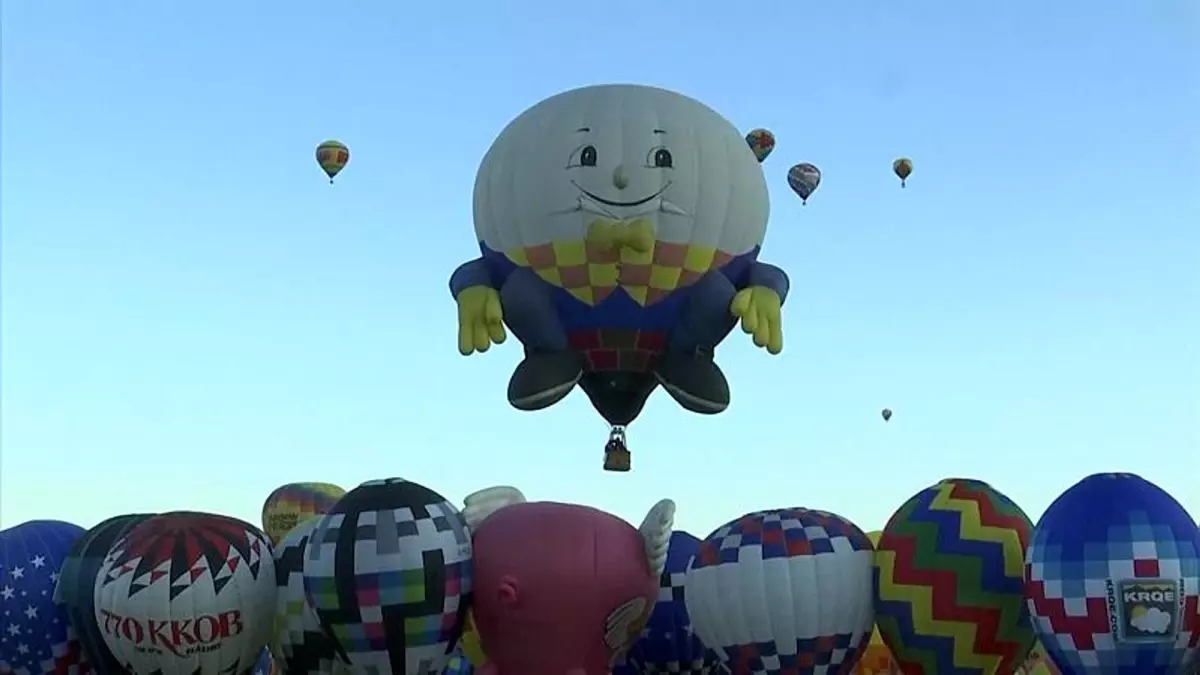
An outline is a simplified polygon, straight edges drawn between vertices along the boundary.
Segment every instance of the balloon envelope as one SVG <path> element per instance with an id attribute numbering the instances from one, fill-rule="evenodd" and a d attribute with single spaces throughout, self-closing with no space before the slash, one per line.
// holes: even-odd
<path id="1" fill-rule="evenodd" d="M 284 672 L 290 675 L 332 675 L 342 663 L 337 656 L 337 645 L 323 630 L 316 612 L 309 603 L 305 592 L 303 570 L 305 553 L 313 531 L 319 523 L 319 519 L 310 519 L 291 530 L 274 550 L 275 577 L 277 590 L 273 637 L 269 647 Z"/>
<path id="2" fill-rule="evenodd" d="M 889 650 L 876 626 L 872 631 L 870 639 L 859 660 L 854 666 L 853 675 L 888 675 L 901 672 L 896 666 Z M 878 545 L 882 531 L 874 531 L 865 533 L 873 547 Z"/>
<path id="3" fill-rule="evenodd" d="M 214 514 L 175 511 L 151 517 L 132 527 L 111 549 L 98 574 L 95 590 L 95 613 L 106 642 L 116 659 L 137 675 L 221 675 L 252 670 L 269 638 L 275 603 L 275 584 L 272 552 L 264 534 L 245 521 Z"/>
<path id="4" fill-rule="evenodd" d="M 367 482 L 349 492 L 319 521 L 308 542 L 303 571 L 306 594 L 326 633 L 336 641 L 339 656 L 357 672 L 397 675 L 438 672 L 446 666 L 451 649 L 459 638 L 472 587 L 471 539 L 463 517 L 456 507 L 436 492 L 416 483 L 397 478 Z"/>
<path id="5" fill-rule="evenodd" d="M 776 142 L 773 133 L 766 129 L 759 128 L 753 130 L 746 135 L 746 141 L 753 152 L 757 160 L 761 163 L 769 156 L 775 147 Z"/>
<path id="6" fill-rule="evenodd" d="M 828 512 L 796 508 L 750 513 L 712 532 L 701 544 L 686 573 L 685 602 L 696 633 L 733 675 L 807 672 L 817 663 L 835 673 L 857 661 L 873 627 L 870 589 L 872 546 L 864 533 L 850 521 Z"/>
<path id="7" fill-rule="evenodd" d="M 1024 607 L 1022 561 L 1032 526 L 1027 516 L 1014 502 L 984 482 L 966 479 L 946 479 L 914 495 L 899 508 L 886 525 L 875 553 L 874 595 L 877 627 L 898 665 L 904 672 L 1008 674 L 1022 664 L 1036 640 Z"/>
<path id="8" fill-rule="evenodd" d="M 94 591 L 98 574 L 111 546 L 132 527 L 150 517 L 147 513 L 117 516 L 102 522 L 89 530 L 76 541 L 64 563 L 55 590 L 55 599 L 64 605 L 71 626 L 75 631 L 87 657 L 92 670 L 102 675 L 123 675 L 127 672 L 108 647 L 95 615 Z"/>
<path id="9" fill-rule="evenodd" d="M 792 166 L 788 173 L 787 180 L 792 190 L 805 202 L 819 186 L 821 179 L 821 172 L 816 166 L 808 163 L 803 163 Z"/>
<path id="10" fill-rule="evenodd" d="M 708 673 L 718 663 L 716 657 L 696 636 L 685 604 L 685 581 L 687 569 L 702 541 L 687 532 L 676 531 L 671 534 L 665 569 L 660 577 L 658 599 L 640 639 L 632 646 L 626 660 L 636 673 L 647 675 L 658 673 Z"/>
<path id="11" fill-rule="evenodd" d="M 913 163 L 907 158 L 898 158 L 893 163 L 893 170 L 897 177 L 900 178 L 903 184 L 911 174 L 913 169 Z"/>
<path id="12" fill-rule="evenodd" d="M 272 491 L 265 501 L 262 510 L 262 520 L 263 528 L 273 544 L 278 544 L 288 532 L 301 523 L 327 513 L 337 501 L 345 494 L 345 490 L 336 485 L 318 482 L 302 482 L 283 485 Z"/>
<path id="13" fill-rule="evenodd" d="M 330 182 L 348 163 L 350 155 L 348 147 L 336 140 L 329 140 L 318 145 L 315 155 L 317 163 L 330 179 Z"/>
<path id="14" fill-rule="evenodd" d="M 1025 565 L 1026 593 L 1033 624 L 1050 658 L 1064 675 L 1100 672 L 1117 675 L 1172 675 L 1195 658 L 1200 638 L 1200 537 L 1195 522 L 1175 499 L 1153 483 L 1133 474 L 1096 474 L 1083 479 L 1059 496 L 1047 509 L 1034 530 Z"/>
<path id="15" fill-rule="evenodd" d="M 0 531 L 0 632 L 0 672 L 33 675 L 48 673 L 86 672 L 87 663 L 74 631 L 69 625 L 65 606 L 55 603 L 53 597 L 62 564 L 74 544 L 85 532 L 76 525 L 59 521 L 42 520 L 28 522 Z"/>

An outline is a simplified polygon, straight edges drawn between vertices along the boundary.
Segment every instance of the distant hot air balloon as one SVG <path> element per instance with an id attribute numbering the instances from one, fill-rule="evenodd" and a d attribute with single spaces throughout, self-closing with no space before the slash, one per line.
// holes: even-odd
<path id="1" fill-rule="evenodd" d="M 367 482 L 350 491 L 319 522 L 311 535 L 304 561 L 305 592 L 324 629 L 336 642 L 339 656 L 355 672 L 370 672 L 379 675 L 413 675 L 439 672 L 447 665 L 453 645 L 458 641 L 472 588 L 472 553 L 471 536 L 461 512 L 441 495 L 417 483 L 397 478 Z"/>
<path id="2" fill-rule="evenodd" d="M 946 479 L 914 495 L 897 510 L 885 527 L 876 550 L 874 587 L 876 624 L 900 669 L 907 673 L 974 673 L 980 675 L 1007 675 L 1023 664 L 1036 639 L 1023 605 L 1022 558 L 1033 526 L 1018 505 L 984 482 L 966 479 Z"/>
<path id="3" fill-rule="evenodd" d="M 1035 527 L 1025 560 L 1025 592 L 1034 627 L 1051 660 L 1064 675 L 1175 675 L 1200 658 L 1200 536 L 1195 521 L 1174 498 L 1152 483 L 1133 474 L 1113 473 L 1088 476 L 1067 490 L 1048 507 Z"/>
<path id="4" fill-rule="evenodd" d="M 893 414 L 892 410 L 888 408 L 884 408 L 881 412 L 881 416 L 885 422 L 889 422 Z"/>
<path id="5" fill-rule="evenodd" d="M 63 563 L 55 589 L 55 601 L 64 604 L 70 625 L 75 631 L 93 672 L 103 675 L 127 675 L 123 662 L 118 661 L 106 644 L 101 627 L 96 618 L 94 600 L 94 591 L 98 574 L 111 546 L 133 527 L 151 516 L 147 514 L 117 516 L 104 521 L 89 530 L 77 540 Z"/>
<path id="6" fill-rule="evenodd" d="M 654 675 L 662 673 L 674 673 L 702 675 L 713 672 L 718 664 L 714 653 L 707 649 L 695 634 L 686 606 L 684 581 L 689 563 L 701 545 L 701 540 L 686 532 L 676 531 L 671 534 L 664 571 L 660 576 L 658 599 L 640 639 L 631 648 L 627 655 L 627 663 L 636 675 Z"/>
<path id="7" fill-rule="evenodd" d="M 817 663 L 823 672 L 842 672 L 858 660 L 872 629 L 871 582 L 872 545 L 864 533 L 850 521 L 828 512 L 794 508 L 751 513 L 717 529 L 701 544 L 685 575 L 685 603 L 697 636 L 714 651 L 725 668 L 735 675 L 811 672 Z"/>
<path id="8" fill-rule="evenodd" d="M 312 532 L 321 521 L 314 517 L 293 528 L 274 549 L 275 575 L 277 593 L 273 635 L 270 645 L 273 656 L 283 671 L 289 675 L 332 675 L 347 667 L 337 656 L 337 645 L 323 630 L 316 612 L 309 603 L 305 592 L 303 570 L 305 554 Z"/>
<path id="9" fill-rule="evenodd" d="M 913 169 L 913 165 L 911 160 L 907 158 L 898 158 L 893 163 L 893 170 L 895 174 L 901 181 L 902 187 L 905 187 L 907 178 L 911 175 Z"/>
<path id="10" fill-rule="evenodd" d="M 761 163 L 770 155 L 774 148 L 776 143 L 775 138 L 772 132 L 766 129 L 759 128 L 751 131 L 746 135 L 746 140 L 757 160 Z"/>
<path id="11" fill-rule="evenodd" d="M 345 490 L 336 485 L 318 482 L 301 482 L 283 485 L 272 491 L 265 501 L 262 510 L 262 522 L 263 528 L 273 544 L 278 544 L 293 528 L 309 519 L 324 515 L 345 494 Z"/>
<path id="12" fill-rule="evenodd" d="M 132 527 L 111 549 L 98 574 L 95 590 L 95 613 L 106 642 L 113 655 L 133 673 L 172 675 L 224 675 L 249 671 L 257 663 L 271 633 L 276 587 L 272 552 L 265 535 L 253 526 L 235 518 L 206 513 L 176 512 L 153 516 Z"/>
<path id="13" fill-rule="evenodd" d="M 334 182 L 334 177 L 343 170 L 349 161 L 350 156 L 348 147 L 336 140 L 328 140 L 318 145 L 316 151 L 316 160 L 320 167 L 327 175 L 331 184 Z"/>
<path id="14" fill-rule="evenodd" d="M 790 168 L 786 179 L 789 185 L 796 194 L 802 199 L 802 203 L 806 204 L 807 200 L 818 187 L 821 180 L 821 172 L 815 165 L 807 163 L 800 163 Z"/>
<path id="15" fill-rule="evenodd" d="M 880 635 L 878 628 L 874 628 L 869 641 L 859 660 L 852 671 L 852 675 L 900 675 L 900 670 L 896 665 L 890 651 Z M 881 536 L 882 531 L 873 531 L 866 534 L 873 546 L 877 546 Z"/>
<path id="16" fill-rule="evenodd" d="M 87 672 L 88 664 L 73 629 L 69 625 L 65 606 L 54 602 L 55 585 L 63 562 L 74 544 L 85 532 L 76 525 L 59 521 L 42 520 L 28 522 L 0 531 L 0 673 L 23 675 L 43 675 Z"/>

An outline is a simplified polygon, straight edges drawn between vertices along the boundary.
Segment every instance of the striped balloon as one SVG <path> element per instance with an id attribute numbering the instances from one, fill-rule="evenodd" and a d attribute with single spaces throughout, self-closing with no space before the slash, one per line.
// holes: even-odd
<path id="1" fill-rule="evenodd" d="M 901 669 L 908 674 L 937 675 L 1008 675 L 1021 666 L 1036 641 L 1023 598 L 1023 558 L 1033 527 L 1028 517 L 1014 502 L 984 482 L 966 479 L 946 479 L 908 499 L 891 518 L 884 530 L 875 554 L 874 595 L 877 627 Z"/>

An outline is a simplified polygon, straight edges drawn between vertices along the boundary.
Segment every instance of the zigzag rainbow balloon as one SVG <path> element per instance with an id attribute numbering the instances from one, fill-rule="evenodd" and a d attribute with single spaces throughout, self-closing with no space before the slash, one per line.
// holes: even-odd
<path id="1" fill-rule="evenodd" d="M 1023 561 L 1033 524 L 1015 503 L 983 481 L 948 478 L 908 499 L 890 519 L 876 548 L 874 567 L 874 598 L 877 628 L 904 673 L 935 675 L 1002 675 L 1012 673 L 1023 663 L 1036 641 L 1023 598 Z"/>

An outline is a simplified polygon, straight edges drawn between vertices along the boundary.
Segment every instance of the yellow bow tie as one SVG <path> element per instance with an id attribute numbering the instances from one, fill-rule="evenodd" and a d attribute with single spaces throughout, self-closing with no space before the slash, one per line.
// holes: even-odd
<path id="1" fill-rule="evenodd" d="M 627 248 L 640 253 L 647 253 L 653 250 L 655 242 L 655 237 L 653 225 L 649 219 L 640 218 L 630 221 L 615 221 L 603 219 L 597 219 L 590 222 L 586 237 L 586 242 L 605 250 Z"/>

